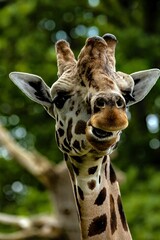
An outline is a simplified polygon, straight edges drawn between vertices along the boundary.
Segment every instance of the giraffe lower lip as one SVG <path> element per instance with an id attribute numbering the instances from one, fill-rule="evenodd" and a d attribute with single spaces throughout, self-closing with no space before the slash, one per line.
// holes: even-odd
<path id="1" fill-rule="evenodd" d="M 105 138 L 110 137 L 114 134 L 112 132 L 108 132 L 100 129 L 98 128 L 93 127 L 92 132 L 96 137 L 101 138 Z"/>

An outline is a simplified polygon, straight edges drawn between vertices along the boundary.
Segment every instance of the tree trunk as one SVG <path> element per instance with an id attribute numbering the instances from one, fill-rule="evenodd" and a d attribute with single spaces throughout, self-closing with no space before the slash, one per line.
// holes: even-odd
<path id="1" fill-rule="evenodd" d="M 46 216 L 36 217 L 32 216 L 28 219 L 23 217 L 24 221 L 18 221 L 21 219 L 19 217 L 15 216 L 0 214 L 0 223 L 15 225 L 15 222 L 20 228 L 22 230 L 11 234 L 0 234 L 0 240 L 5 239 L 9 240 L 28 239 L 32 237 L 44 237 L 50 239 L 76 240 L 80 240 L 80 233 L 78 220 L 76 207 L 71 184 L 67 168 L 64 162 L 54 166 L 47 158 L 43 156 L 38 153 L 32 153 L 18 145 L 5 128 L 0 125 L 0 144 L 4 146 L 12 157 L 23 167 L 29 171 L 33 175 L 46 187 L 51 197 L 51 203 L 56 209 L 56 216 Z M 41 225 L 36 223 L 41 219 Z M 21 222 L 26 223 L 26 225 L 21 224 Z"/>

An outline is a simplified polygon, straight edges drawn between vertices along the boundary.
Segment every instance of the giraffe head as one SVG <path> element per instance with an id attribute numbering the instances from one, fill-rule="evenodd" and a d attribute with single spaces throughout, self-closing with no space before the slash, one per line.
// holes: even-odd
<path id="1" fill-rule="evenodd" d="M 117 41 L 115 36 L 111 34 L 106 34 L 102 37 L 92 37 L 87 40 L 79 55 L 78 60 L 76 60 L 73 53 L 70 48 L 69 44 L 65 41 L 61 40 L 56 43 L 56 47 L 58 66 L 58 80 L 49 88 L 43 80 L 38 76 L 31 74 L 16 72 L 10 73 L 10 78 L 26 95 L 34 101 L 43 105 L 48 112 L 56 121 L 56 136 L 59 148 L 65 153 L 72 156 L 81 156 L 92 151 L 101 154 L 107 153 L 110 154 L 117 144 L 120 138 L 120 132 L 128 126 L 128 121 L 126 111 L 127 107 L 140 101 L 144 98 L 156 82 L 159 77 L 160 73 L 159 69 L 153 69 L 134 73 L 130 75 L 120 72 L 116 72 L 115 67 L 115 50 Z"/>

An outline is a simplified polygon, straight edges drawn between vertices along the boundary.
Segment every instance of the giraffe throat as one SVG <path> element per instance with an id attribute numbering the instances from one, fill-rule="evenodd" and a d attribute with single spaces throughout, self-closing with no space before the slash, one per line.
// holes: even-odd
<path id="1" fill-rule="evenodd" d="M 86 159 L 86 156 L 82 158 L 72 157 L 65 156 L 67 164 L 71 162 L 73 169 L 74 175 L 73 173 L 74 190 L 76 201 L 78 209 L 81 226 L 83 235 L 83 239 L 119 239 L 118 236 L 122 236 L 122 239 L 128 239 L 127 236 L 130 235 L 128 227 L 125 216 L 123 210 L 118 184 L 115 173 L 110 163 L 110 158 L 106 154 L 106 156 L 89 159 Z"/>

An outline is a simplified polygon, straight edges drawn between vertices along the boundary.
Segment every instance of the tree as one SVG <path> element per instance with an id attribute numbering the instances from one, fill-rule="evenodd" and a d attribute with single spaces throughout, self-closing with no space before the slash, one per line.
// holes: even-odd
<path id="1" fill-rule="evenodd" d="M 10 224 L 17 227 L 21 229 L 9 234 L 0 234 L 0 239 L 4 240 L 7 239 L 27 239 L 33 237 L 41 237 L 52 239 L 80 239 L 79 227 L 78 222 L 73 194 L 71 185 L 67 169 L 64 162 L 60 163 L 55 166 L 47 159 L 41 155 L 37 152 L 33 154 L 25 149 L 18 145 L 5 129 L 0 125 L 0 144 L 4 146 L 12 157 L 23 167 L 40 181 L 45 187 L 48 191 L 50 195 L 51 199 L 51 203 L 57 207 L 57 214 L 53 215 L 53 213 L 48 214 L 44 215 L 32 215 L 28 217 L 11 215 L 0 213 L 0 223 L 6 224 Z M 18 189 L 18 181 L 17 183 L 17 191 Z"/>

